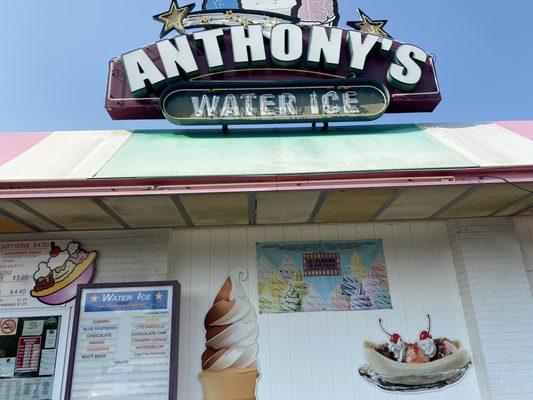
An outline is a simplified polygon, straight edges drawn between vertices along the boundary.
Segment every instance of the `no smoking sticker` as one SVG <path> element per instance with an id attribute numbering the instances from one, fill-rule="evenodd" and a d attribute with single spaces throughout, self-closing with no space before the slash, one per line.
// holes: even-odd
<path id="1" fill-rule="evenodd" d="M 17 330 L 18 324 L 18 318 L 3 318 L 1 319 L 0 320 L 0 336 L 15 335 Z"/>

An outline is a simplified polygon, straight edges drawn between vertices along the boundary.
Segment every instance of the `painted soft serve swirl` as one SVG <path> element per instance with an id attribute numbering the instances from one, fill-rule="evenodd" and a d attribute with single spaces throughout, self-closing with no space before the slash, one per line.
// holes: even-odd
<path id="1" fill-rule="evenodd" d="M 256 313 L 241 285 L 241 280 L 247 280 L 247 270 L 239 268 L 232 271 L 217 295 L 212 306 L 206 315 L 204 323 L 206 330 L 206 349 L 202 356 L 202 366 L 203 370 L 219 371 L 229 368 L 247 368 L 256 367 L 257 342 L 258 330 Z"/>

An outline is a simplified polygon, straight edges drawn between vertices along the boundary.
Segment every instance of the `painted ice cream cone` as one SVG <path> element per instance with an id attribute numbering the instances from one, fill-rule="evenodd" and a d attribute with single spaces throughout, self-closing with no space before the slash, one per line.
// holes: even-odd
<path id="1" fill-rule="evenodd" d="M 205 371 L 200 374 L 200 379 L 202 384 L 205 400 L 255 400 L 256 384 L 259 375 L 256 368 L 230 368 L 225 370 L 216 372 L 209 371 Z"/>
<path id="2" fill-rule="evenodd" d="M 257 342 L 258 328 L 255 311 L 239 281 L 247 279 L 247 271 L 243 269 L 234 269 L 225 281 L 214 301 L 213 305 L 206 315 L 204 324 L 206 329 L 206 349 L 202 356 L 202 372 L 199 377 L 201 381 L 205 400 L 255 400 L 256 382 L 259 377 L 257 359 Z"/>

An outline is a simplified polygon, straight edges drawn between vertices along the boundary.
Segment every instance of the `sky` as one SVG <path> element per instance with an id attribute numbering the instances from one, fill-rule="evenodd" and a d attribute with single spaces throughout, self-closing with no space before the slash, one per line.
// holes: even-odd
<path id="1" fill-rule="evenodd" d="M 161 25 L 151 17 L 168 9 L 171 0 L 33 0 L 15 1 L 3 0 L 0 22 L 3 52 L 0 64 L 0 87 L 4 90 L 0 100 L 0 131 L 43 131 L 66 130 L 176 128 L 166 120 L 144 121 L 112 121 L 104 107 L 108 61 L 129 51 L 158 40 Z M 471 122 L 533 119 L 533 53 L 530 42 L 532 36 L 528 18 L 533 11 L 533 2 L 521 0 L 386 0 L 339 0 L 340 26 L 345 27 L 346 20 L 358 19 L 356 8 L 360 8 L 373 19 L 389 19 L 385 30 L 399 40 L 417 45 L 436 56 L 436 64 L 443 100 L 433 113 L 392 114 L 383 116 L 376 123 Z"/>

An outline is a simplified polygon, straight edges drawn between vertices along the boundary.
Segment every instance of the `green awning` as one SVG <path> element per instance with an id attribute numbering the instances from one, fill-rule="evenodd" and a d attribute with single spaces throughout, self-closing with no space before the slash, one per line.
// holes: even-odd
<path id="1" fill-rule="evenodd" d="M 134 177 L 172 177 L 197 176 L 301 174 L 391 170 L 408 170 L 476 167 L 476 164 L 437 140 L 415 125 L 386 126 L 335 127 L 328 130 L 310 133 L 310 129 L 266 129 L 258 130 L 236 129 L 224 136 L 220 130 L 208 131 L 135 131 L 95 176 L 99 178 Z"/>

